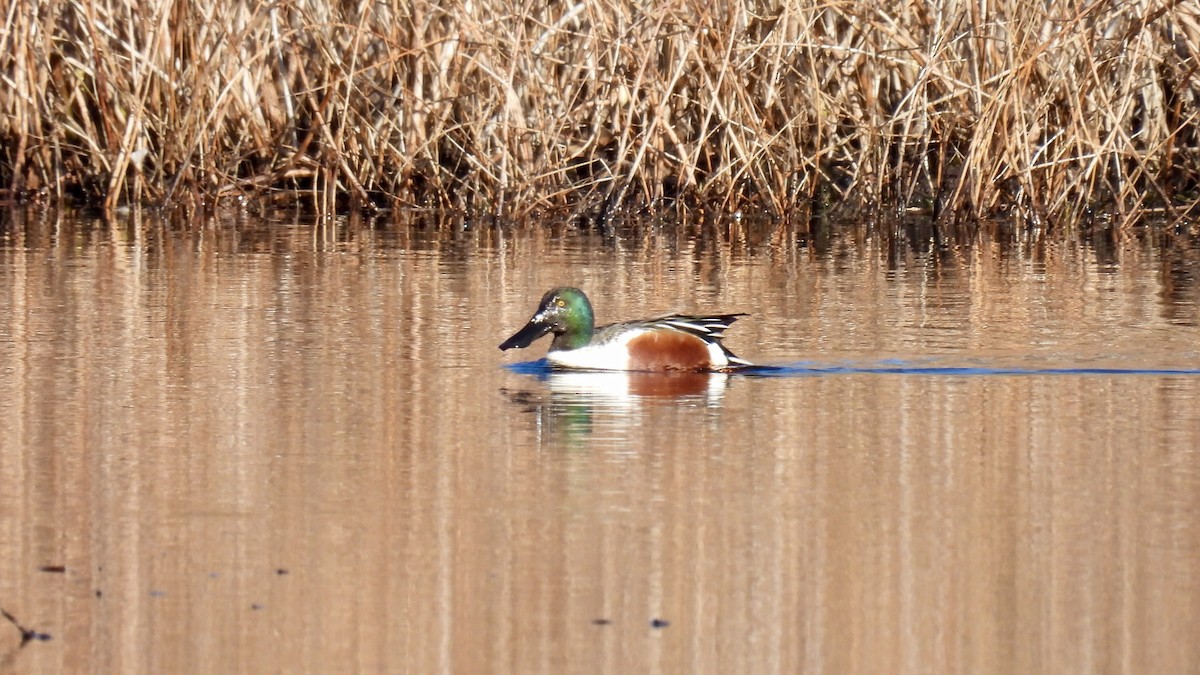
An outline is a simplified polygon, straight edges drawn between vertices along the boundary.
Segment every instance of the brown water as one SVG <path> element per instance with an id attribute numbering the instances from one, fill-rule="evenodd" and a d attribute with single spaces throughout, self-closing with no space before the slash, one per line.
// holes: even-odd
<path id="1" fill-rule="evenodd" d="M 1103 244 L 976 241 L 933 249 L 867 233 L 810 240 L 783 229 L 697 224 L 682 238 L 652 223 L 613 236 L 475 226 L 455 230 L 237 220 L 178 226 L 135 218 L 113 224 L 19 216 L 0 229 L 0 607 L 50 640 L 22 643 L 19 629 L 0 624 L 0 672 L 769 673 L 824 672 L 1197 672 L 1200 626 L 1200 251 L 1129 236 Z M 566 282 L 587 289 L 603 322 L 669 311 L 750 311 L 726 340 L 740 356 L 787 367 L 770 377 L 559 375 L 505 365 L 538 359 L 547 345 L 502 354 L 495 346 L 527 320 L 543 290 Z"/>

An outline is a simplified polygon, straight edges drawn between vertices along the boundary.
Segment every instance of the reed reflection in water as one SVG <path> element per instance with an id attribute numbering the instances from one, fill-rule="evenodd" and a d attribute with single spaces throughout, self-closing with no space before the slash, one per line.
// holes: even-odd
<path id="1" fill-rule="evenodd" d="M 1189 671 L 1200 659 L 1193 636 L 1200 628 L 1200 376 L 1122 372 L 1200 367 L 1196 251 L 1133 238 L 1107 243 L 1065 240 L 1048 247 L 986 238 L 935 250 L 871 235 L 817 239 L 789 230 L 694 225 L 684 238 L 648 225 L 603 236 L 570 230 L 393 228 L 248 221 L 201 224 L 49 222 L 19 216 L 4 222 L 0 251 L 0 607 L 51 640 L 24 644 L 16 628 L 0 632 L 0 662 L 24 672 L 962 672 Z M 546 289 L 563 282 L 587 288 L 602 322 L 672 311 L 750 311 L 726 337 L 739 356 L 796 369 L 773 377 L 547 373 L 495 348 Z"/>

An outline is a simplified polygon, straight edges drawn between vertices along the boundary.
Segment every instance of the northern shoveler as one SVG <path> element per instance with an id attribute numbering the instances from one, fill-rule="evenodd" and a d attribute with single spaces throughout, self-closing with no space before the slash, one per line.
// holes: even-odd
<path id="1" fill-rule="evenodd" d="M 536 312 L 522 329 L 498 346 L 502 350 L 526 347 L 549 332 L 555 334 L 546 358 L 552 365 L 565 368 L 599 370 L 650 371 L 726 371 L 753 365 L 734 354 L 721 343 L 724 331 L 738 318 L 747 315 L 741 313 L 708 316 L 668 315 L 646 320 L 624 322 L 595 327 L 592 306 L 583 291 L 569 286 L 551 289 L 544 295 Z"/>

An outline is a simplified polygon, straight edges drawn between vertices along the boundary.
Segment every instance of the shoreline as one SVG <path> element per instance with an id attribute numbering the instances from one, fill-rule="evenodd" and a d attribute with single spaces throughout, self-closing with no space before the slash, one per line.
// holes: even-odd
<path id="1" fill-rule="evenodd" d="M 858 0 L 833 6 L 787 3 L 761 15 L 750 2 L 713 5 L 692 0 L 649 7 L 621 2 L 545 5 L 518 14 L 504 2 L 347 7 L 320 2 L 272 6 L 216 0 L 162 5 L 80 0 L 14 8 L 0 57 L 0 74 L 11 84 L 0 91 L 0 200 L 69 201 L 110 211 L 122 205 L 174 206 L 281 193 L 305 200 L 322 212 L 419 206 L 490 212 L 512 217 L 563 210 L 605 219 L 626 206 L 679 203 L 726 212 L 750 209 L 780 215 L 800 205 L 887 204 L 936 216 L 990 217 L 1019 209 L 1034 218 L 1076 220 L 1097 212 L 1117 214 L 1116 223 L 1147 208 L 1181 220 L 1195 213 L 1200 193 L 1200 12 L 1181 3 L 1137 15 L 1135 8 L 1009 0 L 984 17 L 965 6 L 940 15 L 921 5 L 888 10 Z"/>

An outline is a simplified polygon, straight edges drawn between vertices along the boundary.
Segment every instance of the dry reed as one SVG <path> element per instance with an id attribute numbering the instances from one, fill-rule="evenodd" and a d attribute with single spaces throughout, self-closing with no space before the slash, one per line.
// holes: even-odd
<path id="1" fill-rule="evenodd" d="M 375 2 L 200 0 L 50 0 L 36 4 L 9 0 L 0 29 L 0 182 L 8 199 L 69 197 L 102 204 L 200 202 L 262 192 L 307 193 L 320 209 L 415 204 L 517 215 L 564 208 L 608 214 L 619 206 L 670 199 L 724 208 L 787 212 L 800 204 L 883 204 L 977 217 L 1015 209 L 1036 218 L 1074 218 L 1100 211 L 1126 218 L 1153 208 L 1184 216 L 1195 207 L 1200 164 L 1200 7 L 1194 2 L 1023 0 L 878 3 L 865 0 L 757 2 L 690 0 L 643 3 L 616 0 L 534 3 L 487 0 Z"/>

